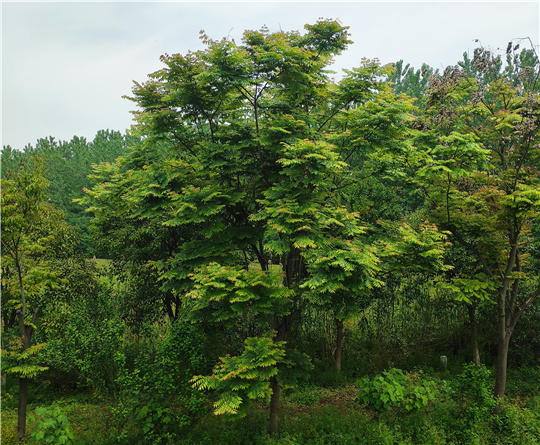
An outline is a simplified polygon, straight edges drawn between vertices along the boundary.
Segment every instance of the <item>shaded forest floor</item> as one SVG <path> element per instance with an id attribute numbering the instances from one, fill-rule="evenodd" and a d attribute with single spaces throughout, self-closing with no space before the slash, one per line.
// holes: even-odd
<path id="1" fill-rule="evenodd" d="M 35 393 L 29 408 L 27 438 L 21 442 L 16 441 L 16 402 L 9 399 L 10 391 L 3 395 L 2 424 L 2 444 L 47 443 L 34 440 L 30 436 L 39 428 L 43 428 L 44 417 L 36 415 L 38 407 L 59 406 L 69 422 L 74 444 L 232 444 L 236 445 L 275 444 L 498 444 L 540 444 L 540 368 L 526 368 L 511 372 L 505 409 L 497 416 L 488 413 L 485 406 L 469 394 L 459 394 L 455 390 L 459 385 L 454 375 L 440 373 L 431 376 L 439 385 L 437 398 L 424 409 L 409 411 L 393 408 L 379 412 L 358 401 L 358 385 L 343 379 L 330 384 L 311 383 L 283 393 L 280 417 L 280 436 L 272 438 L 267 434 L 267 408 L 260 404 L 252 405 L 242 417 L 228 419 L 209 412 L 191 424 L 178 429 L 171 425 L 161 430 L 153 429 L 146 435 L 142 430 L 148 425 L 138 419 L 119 416 L 121 404 L 111 399 L 88 393 L 71 394 Z M 56 430 L 62 429 L 57 421 Z"/>

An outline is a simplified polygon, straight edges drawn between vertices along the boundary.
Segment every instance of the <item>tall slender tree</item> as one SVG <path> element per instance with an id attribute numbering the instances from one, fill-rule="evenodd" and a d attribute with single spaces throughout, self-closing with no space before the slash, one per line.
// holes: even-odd
<path id="1" fill-rule="evenodd" d="M 48 223 L 55 219 L 58 226 L 58 214 L 45 199 L 45 191 L 48 184 L 43 175 L 43 163 L 35 158 L 32 165 L 21 164 L 16 173 L 11 172 L 2 182 L 2 225 L 1 229 L 2 259 L 2 311 L 11 311 L 18 323 L 18 334 L 3 344 L 2 354 L 4 359 L 3 370 L 19 377 L 19 395 L 17 435 L 20 439 L 24 436 L 26 428 L 26 412 L 29 380 L 45 369 L 34 359 L 37 353 L 43 345 L 31 343 L 36 327 L 36 321 L 40 308 L 40 296 L 46 287 L 54 286 L 58 281 L 57 275 L 52 269 L 46 258 L 45 251 L 54 240 L 55 226 Z M 10 326 L 3 326 L 3 336 L 8 335 Z"/>
<path id="2" fill-rule="evenodd" d="M 406 153 L 403 161 L 414 173 L 412 181 L 423 193 L 433 221 L 447 229 L 478 266 L 473 274 L 459 278 L 459 286 L 466 288 L 460 295 L 484 295 L 491 290 L 492 299 L 497 302 L 497 330 L 498 346 L 495 394 L 500 400 L 499 409 L 503 406 L 510 339 L 522 314 L 531 306 L 540 294 L 540 282 L 525 252 L 525 244 L 530 241 L 532 224 L 539 217 L 540 205 L 539 167 L 540 163 L 540 98 L 531 79 L 530 70 L 516 76 L 512 82 L 501 73 L 499 59 L 491 53 L 480 48 L 476 52 L 468 67 L 448 68 L 442 76 L 431 84 L 426 113 L 417 123 L 418 133 L 415 147 Z"/>

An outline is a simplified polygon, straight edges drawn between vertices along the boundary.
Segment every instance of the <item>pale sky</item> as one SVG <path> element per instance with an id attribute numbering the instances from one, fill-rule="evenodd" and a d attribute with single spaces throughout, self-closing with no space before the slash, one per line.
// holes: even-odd
<path id="1" fill-rule="evenodd" d="M 92 140 L 98 130 L 105 129 L 124 131 L 130 127 L 135 104 L 121 97 L 131 94 L 132 81 L 145 82 L 147 75 L 161 68 L 159 56 L 165 53 L 171 54 L 203 49 L 198 35 L 201 28 L 215 40 L 229 35 L 239 42 L 244 29 L 260 29 L 264 24 L 271 30 L 303 30 L 304 24 L 316 22 L 319 17 L 338 19 L 349 28 L 354 43 L 336 62 L 336 71 L 358 67 L 362 58 L 378 58 L 383 64 L 402 60 L 419 69 L 423 62 L 440 69 L 458 63 L 464 52 L 473 50 L 477 46 L 476 39 L 486 48 L 503 51 L 511 39 L 530 37 L 536 46 L 540 43 L 540 9 L 538 1 L 480 2 L 404 2 L 205 2 L 24 2 L 3 0 L 2 7 L 2 144 L 21 150 L 27 144 L 35 145 L 38 138 L 52 136 L 59 140 L 69 140 L 75 135 Z"/>

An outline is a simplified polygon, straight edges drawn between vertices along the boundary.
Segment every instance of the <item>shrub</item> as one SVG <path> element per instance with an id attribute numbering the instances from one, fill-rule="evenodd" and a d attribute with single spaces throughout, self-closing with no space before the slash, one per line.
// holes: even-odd
<path id="1" fill-rule="evenodd" d="M 492 372 L 483 365 L 477 367 L 471 363 L 464 366 L 463 370 L 454 384 L 454 392 L 458 401 L 459 399 L 467 405 L 466 412 L 466 416 L 472 422 L 474 422 L 490 418 L 498 402 L 493 393 L 493 385 Z"/>
<path id="2" fill-rule="evenodd" d="M 204 338 L 193 326 L 178 322 L 167 325 L 167 331 L 158 336 L 151 326 L 147 326 L 146 338 L 154 340 L 131 345 L 131 349 L 125 348 L 124 352 L 118 354 L 119 377 L 116 382 L 120 390 L 120 402 L 114 411 L 120 433 L 117 438 L 121 440 L 147 444 L 177 443 L 190 425 L 207 411 L 204 395 L 192 388 L 189 381 L 196 372 L 206 371 L 208 366 L 204 346 Z M 129 425 L 136 425 L 137 437 L 130 437 Z"/>
<path id="3" fill-rule="evenodd" d="M 380 412 L 388 411 L 391 408 L 402 409 L 409 411 L 425 408 L 436 396 L 436 382 L 429 380 L 422 380 L 419 374 L 411 374 L 407 375 L 400 369 L 393 368 L 376 376 L 372 379 L 366 377 L 358 381 L 357 384 L 360 388 L 358 398 L 361 403 L 367 403 L 369 407 Z"/>
<path id="4" fill-rule="evenodd" d="M 70 428 L 70 422 L 60 406 L 54 405 L 48 408 L 45 407 L 37 408 L 35 412 L 38 417 L 38 421 L 30 437 L 31 442 L 43 444 L 43 443 L 60 444 L 72 444 L 75 437 Z"/>

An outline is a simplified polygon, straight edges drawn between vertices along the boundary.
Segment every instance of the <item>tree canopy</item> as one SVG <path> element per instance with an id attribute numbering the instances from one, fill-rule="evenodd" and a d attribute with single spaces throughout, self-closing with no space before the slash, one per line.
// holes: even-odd
<path id="1" fill-rule="evenodd" d="M 353 296 L 383 284 L 376 238 L 397 255 L 404 252 L 409 238 L 425 246 L 424 253 L 439 265 L 444 239 L 436 230 L 406 227 L 393 242 L 387 231 L 373 226 L 369 235 L 347 194 L 363 180 L 391 166 L 391 155 L 404 142 L 406 114 L 411 105 L 406 98 L 396 98 L 382 79 L 386 69 L 374 61 L 364 61 L 361 67 L 348 71 L 338 85 L 330 79 L 327 65 L 349 45 L 347 28 L 332 20 L 321 20 L 314 25 L 306 25 L 305 35 L 295 32 L 245 31 L 241 45 L 227 38 L 217 42 L 202 34 L 206 49 L 197 52 L 162 56 L 164 68 L 150 75 L 146 83 L 135 83 L 131 99 L 137 104 L 135 132 L 143 142 L 112 165 L 98 166 L 93 177 L 98 183 L 83 200 L 96 215 L 96 225 L 103 231 L 109 231 L 111 215 L 117 215 L 134 227 L 152 224 L 160 231 L 175 231 L 177 242 L 169 252 L 154 251 L 149 260 L 159 274 L 163 290 L 170 291 L 194 320 L 208 319 L 219 325 L 247 317 L 258 319 L 260 335 L 246 339 L 245 350 L 238 358 L 224 358 L 211 377 L 196 377 L 196 386 L 221 390 L 215 411 L 235 413 L 247 399 L 270 398 L 270 426 L 276 431 L 280 385 L 289 385 L 295 368 L 306 369 L 308 358 L 287 347 L 287 338 L 303 308 L 310 305 L 333 304 L 332 295 L 340 293 Z M 278 271 L 269 265 L 279 263 Z"/>

